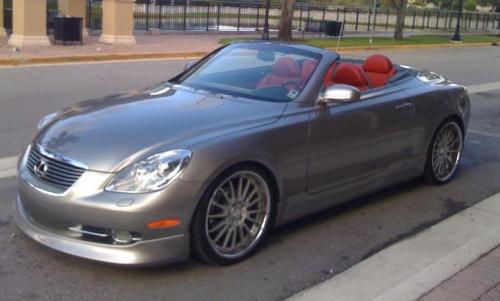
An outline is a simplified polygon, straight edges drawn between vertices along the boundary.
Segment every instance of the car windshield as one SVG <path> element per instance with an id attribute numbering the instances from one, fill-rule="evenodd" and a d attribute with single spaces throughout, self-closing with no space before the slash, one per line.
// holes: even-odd
<path id="1" fill-rule="evenodd" d="M 177 79 L 177 83 L 199 89 L 253 99 L 278 102 L 286 102 L 294 100 L 299 95 L 311 76 L 316 66 L 321 58 L 320 54 L 294 47 L 272 44 L 242 43 L 227 46 L 190 70 Z"/>

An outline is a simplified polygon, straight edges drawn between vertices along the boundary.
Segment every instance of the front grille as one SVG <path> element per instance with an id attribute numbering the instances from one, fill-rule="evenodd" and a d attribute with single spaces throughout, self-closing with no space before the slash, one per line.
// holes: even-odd
<path id="1" fill-rule="evenodd" d="M 44 151 L 40 147 L 35 145 L 31 148 L 27 162 L 27 167 L 32 174 L 41 181 L 60 188 L 66 189 L 72 186 L 80 177 L 84 173 L 86 169 L 81 167 L 76 166 L 62 160 L 59 160 L 56 156 L 48 155 L 48 152 Z M 40 168 L 43 163 L 44 167 Z"/>

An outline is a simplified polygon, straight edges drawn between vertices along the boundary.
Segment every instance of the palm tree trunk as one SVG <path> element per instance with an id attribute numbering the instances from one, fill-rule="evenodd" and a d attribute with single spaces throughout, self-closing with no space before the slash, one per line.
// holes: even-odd
<path id="1" fill-rule="evenodd" d="M 278 36 L 278 40 L 285 41 L 292 41 L 292 30 L 293 14 L 294 10 L 295 0 L 283 0 L 281 7 L 281 14 L 279 28 Z"/>

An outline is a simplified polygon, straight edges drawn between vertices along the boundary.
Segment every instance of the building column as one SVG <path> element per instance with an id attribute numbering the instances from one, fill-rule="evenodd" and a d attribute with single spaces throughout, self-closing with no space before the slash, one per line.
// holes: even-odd
<path id="1" fill-rule="evenodd" d="M 61 15 L 65 16 L 78 17 L 83 18 L 83 24 L 82 31 L 83 37 L 88 37 L 88 31 L 86 27 L 86 0 L 58 0 L 58 9 Z"/>
<path id="2" fill-rule="evenodd" d="M 0 0 L 0 38 L 3 37 L 7 36 L 4 26 L 4 7 L 3 0 Z"/>
<path id="3" fill-rule="evenodd" d="M 111 44 L 121 44 L 128 45 L 137 43 L 134 36 L 134 19 L 133 15 L 134 7 L 134 0 L 103 0 L 102 4 L 103 10 L 103 30 L 99 41 L 102 43 Z"/>
<path id="4" fill-rule="evenodd" d="M 47 35 L 47 0 L 15 0 L 13 3 L 13 33 L 10 37 L 9 44 L 16 47 L 31 46 L 50 46 L 50 41 Z"/>

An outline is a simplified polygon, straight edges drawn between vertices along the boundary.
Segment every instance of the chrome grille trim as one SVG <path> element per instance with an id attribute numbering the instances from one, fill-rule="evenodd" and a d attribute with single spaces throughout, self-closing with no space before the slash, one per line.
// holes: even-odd
<path id="1" fill-rule="evenodd" d="M 60 155 L 51 152 L 38 145 L 33 145 L 30 149 L 26 163 L 27 168 L 34 177 L 46 183 L 63 189 L 67 189 L 73 185 L 87 169 L 87 166 L 81 163 Z M 48 166 L 47 172 L 43 175 L 37 174 L 35 170 L 36 164 L 43 160 Z"/>

